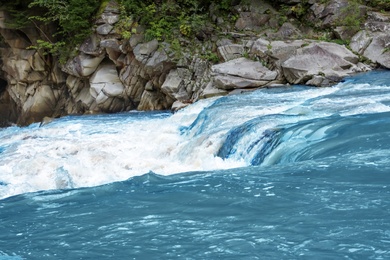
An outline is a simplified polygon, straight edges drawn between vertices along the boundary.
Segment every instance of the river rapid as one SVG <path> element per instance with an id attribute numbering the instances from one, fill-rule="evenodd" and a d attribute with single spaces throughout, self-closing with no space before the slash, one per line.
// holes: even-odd
<path id="1" fill-rule="evenodd" d="M 390 91 L 390 71 L 374 71 L 349 78 L 334 87 L 318 88 L 300 86 L 263 89 L 236 95 L 201 100 L 178 112 L 133 112 L 105 115 L 73 116 L 63 117 L 45 125 L 33 124 L 27 127 L 9 127 L 0 130 L 0 259 L 248 259 L 390 259 Z"/>

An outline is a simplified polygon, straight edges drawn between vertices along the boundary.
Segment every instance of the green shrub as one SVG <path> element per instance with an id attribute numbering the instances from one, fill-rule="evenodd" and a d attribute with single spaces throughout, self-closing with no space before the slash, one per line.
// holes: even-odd
<path id="1" fill-rule="evenodd" d="M 348 27 L 351 31 L 357 32 L 360 28 L 364 21 L 364 19 L 360 11 L 360 1 L 358 0 L 349 0 L 349 2 L 348 6 L 347 6 L 341 10 L 341 17 L 338 22 L 337 24 L 339 25 Z"/>
<path id="2" fill-rule="evenodd" d="M 372 0 L 368 2 L 369 5 L 380 10 L 389 11 L 390 11 L 390 0 Z"/>

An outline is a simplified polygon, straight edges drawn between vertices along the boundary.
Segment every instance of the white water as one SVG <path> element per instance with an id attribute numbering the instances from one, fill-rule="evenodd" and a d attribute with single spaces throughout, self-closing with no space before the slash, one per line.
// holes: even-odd
<path id="1" fill-rule="evenodd" d="M 190 171 L 203 171 L 248 166 L 251 162 L 242 158 L 243 151 L 238 150 L 237 155 L 224 160 L 216 155 L 230 129 L 254 118 L 270 116 L 258 130 L 248 135 L 246 139 L 251 140 L 254 136 L 262 134 L 264 130 L 308 119 L 329 116 L 334 114 L 349 115 L 365 113 L 390 111 L 390 107 L 384 103 L 390 102 L 390 95 L 384 95 L 382 86 L 371 86 L 367 84 L 353 85 L 347 83 L 331 88 L 307 88 L 296 91 L 283 89 L 279 91 L 259 91 L 244 95 L 202 100 L 171 116 L 143 113 L 129 113 L 114 115 L 68 117 L 59 119 L 40 128 L 37 123 L 25 128 L 12 127 L 0 130 L 0 198 L 33 191 L 66 188 L 89 187 L 123 180 L 152 171 L 156 173 L 166 175 Z M 368 88 L 371 92 L 370 96 L 365 96 L 363 91 Z M 371 93 L 377 89 L 382 91 L 379 95 Z M 271 117 L 277 114 L 285 117 Z M 190 125 L 197 119 L 196 125 Z"/>

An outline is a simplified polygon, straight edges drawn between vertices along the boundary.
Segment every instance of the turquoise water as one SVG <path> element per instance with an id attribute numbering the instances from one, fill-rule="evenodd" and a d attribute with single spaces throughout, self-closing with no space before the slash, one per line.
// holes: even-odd
<path id="1" fill-rule="evenodd" d="M 390 251 L 390 72 L 373 72 L 351 78 L 333 88 L 290 87 L 264 90 L 201 101 L 177 113 L 163 112 L 146 113 L 140 112 L 63 118 L 41 127 L 37 123 L 25 128 L 13 127 L 0 130 L 0 259 L 269 259 L 390 259 Z"/>

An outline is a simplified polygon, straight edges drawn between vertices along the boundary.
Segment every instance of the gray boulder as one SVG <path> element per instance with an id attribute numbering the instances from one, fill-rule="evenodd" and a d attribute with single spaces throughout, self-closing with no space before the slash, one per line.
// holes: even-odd
<path id="1" fill-rule="evenodd" d="M 330 85 L 339 82 L 344 77 L 356 72 L 359 68 L 355 65 L 358 61 L 358 57 L 343 46 L 332 43 L 320 42 L 322 43 L 313 43 L 298 50 L 296 55 L 292 56 L 281 64 L 284 76 L 289 83 L 294 84 L 308 84 L 320 86 Z M 319 77 L 312 78 L 315 76 L 322 76 L 322 81 Z"/>
<path id="2" fill-rule="evenodd" d="M 90 94 L 94 99 L 96 104 L 101 111 L 107 111 L 114 112 L 123 111 L 125 106 L 123 97 L 124 97 L 125 88 L 119 78 L 115 65 L 111 62 L 102 62 L 94 74 L 90 78 Z M 88 94 L 87 96 L 80 96 L 80 98 L 88 98 Z M 85 95 L 85 91 L 83 94 Z"/>
<path id="3" fill-rule="evenodd" d="M 352 50 L 360 54 L 373 62 L 377 63 L 383 67 L 390 68 L 390 33 L 376 32 L 371 32 L 364 30 L 359 32 L 352 38 L 350 46 Z"/>
<path id="4" fill-rule="evenodd" d="M 259 87 L 264 86 L 268 84 L 272 81 L 276 79 L 278 75 L 276 71 L 272 71 L 267 68 L 260 63 L 252 60 L 246 59 L 248 58 L 241 58 L 235 59 L 221 64 L 213 65 L 211 69 L 217 87 L 221 89 L 233 89 L 238 88 Z"/>

